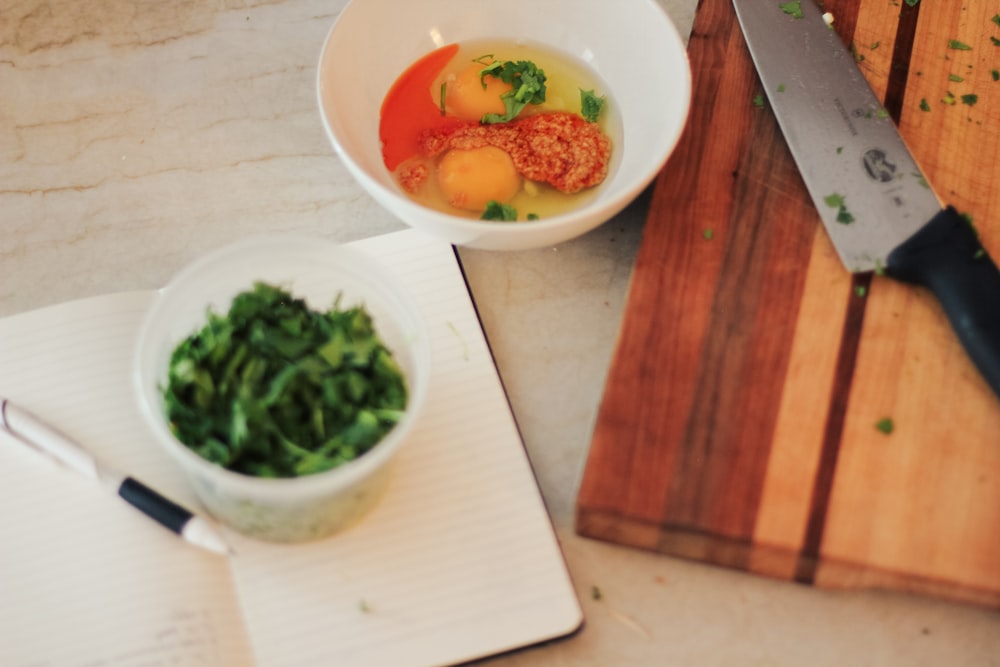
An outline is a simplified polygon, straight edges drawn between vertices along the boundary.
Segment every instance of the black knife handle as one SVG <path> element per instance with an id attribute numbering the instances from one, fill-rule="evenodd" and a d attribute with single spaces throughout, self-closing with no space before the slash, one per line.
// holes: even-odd
<path id="1" fill-rule="evenodd" d="M 970 357 L 995 393 L 1000 397 L 1000 271 L 982 246 L 972 225 L 950 205 L 936 215 L 925 226 L 890 253 L 887 259 L 887 274 L 894 278 L 926 287 L 936 296 Z"/>

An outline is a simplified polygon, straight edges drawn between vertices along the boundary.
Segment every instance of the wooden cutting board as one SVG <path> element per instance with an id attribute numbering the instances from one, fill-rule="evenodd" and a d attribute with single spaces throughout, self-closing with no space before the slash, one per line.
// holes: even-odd
<path id="1" fill-rule="evenodd" d="M 930 293 L 877 276 L 849 276 L 835 255 L 769 108 L 752 102 L 761 90 L 729 0 L 701 0 L 689 46 L 695 89 L 689 123 L 675 153 L 658 178 L 577 501 L 577 530 L 580 535 L 833 589 L 883 587 L 1000 608 L 1000 404 L 970 363 Z M 859 65 L 893 117 L 939 195 L 972 217 L 991 256 L 1000 258 L 1000 96 L 997 4 L 970 0 L 909 4 L 908 0 L 824 0 L 839 35 L 855 49 Z M 888 435 L 875 426 L 888 417 L 895 427 Z M 971 49 L 948 48 L 955 39 Z"/>

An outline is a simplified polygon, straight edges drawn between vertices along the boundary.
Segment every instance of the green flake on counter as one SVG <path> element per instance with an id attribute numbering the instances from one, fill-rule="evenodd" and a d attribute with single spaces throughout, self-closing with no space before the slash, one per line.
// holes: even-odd
<path id="1" fill-rule="evenodd" d="M 957 39 L 953 39 L 948 41 L 948 48 L 954 50 L 969 51 L 973 50 L 971 46 Z"/>
<path id="2" fill-rule="evenodd" d="M 885 434 L 888 435 L 892 433 L 894 429 L 894 423 L 891 417 L 885 417 L 878 421 L 875 425 L 876 429 Z"/>

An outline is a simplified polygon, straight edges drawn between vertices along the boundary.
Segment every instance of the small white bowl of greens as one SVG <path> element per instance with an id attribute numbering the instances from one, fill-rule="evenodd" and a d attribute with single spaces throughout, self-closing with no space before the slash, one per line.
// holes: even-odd
<path id="1" fill-rule="evenodd" d="M 205 508 L 221 522 L 248 536 L 274 541 L 293 542 L 326 537 L 355 522 L 376 503 L 389 482 L 392 460 L 406 440 L 425 400 L 430 369 L 430 351 L 426 328 L 418 308 L 385 266 L 350 248 L 320 239 L 278 235 L 253 238 L 211 252 L 180 271 L 156 298 L 139 332 L 134 375 L 142 414 L 159 444 L 182 466 Z"/>

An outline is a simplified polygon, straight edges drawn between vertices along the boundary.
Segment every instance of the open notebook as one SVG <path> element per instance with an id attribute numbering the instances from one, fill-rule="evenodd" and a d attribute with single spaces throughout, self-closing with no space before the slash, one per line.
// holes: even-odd
<path id="1" fill-rule="evenodd" d="M 427 413 L 402 451 L 387 495 L 359 524 L 327 540 L 301 545 L 274 545 L 227 535 L 239 555 L 228 559 L 192 547 L 85 478 L 60 468 L 0 432 L 0 665 L 7 667 L 292 667 L 389 665 L 398 667 L 454 664 L 569 634 L 581 625 L 582 613 L 452 247 L 410 229 L 354 243 L 396 271 L 420 303 L 432 334 L 434 362 Z M 0 319 L 0 392 L 84 444 L 100 458 L 193 509 L 198 506 L 181 473 L 145 432 L 132 392 L 130 364 L 136 332 L 154 292 L 126 292 L 76 301 Z"/>

